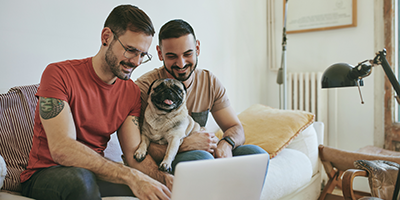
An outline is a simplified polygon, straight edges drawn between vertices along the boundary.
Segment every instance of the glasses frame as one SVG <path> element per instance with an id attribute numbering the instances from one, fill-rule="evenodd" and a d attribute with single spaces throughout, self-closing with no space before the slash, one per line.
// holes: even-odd
<path id="1" fill-rule="evenodd" d="M 147 63 L 147 62 L 151 61 L 152 57 L 152 55 L 147 52 L 142 51 L 134 47 L 129 48 L 125 47 L 119 39 L 117 35 L 116 35 L 114 31 L 111 32 L 115 35 L 114 36 L 118 41 L 124 49 L 125 50 L 124 54 L 123 54 L 125 58 L 130 59 L 134 58 L 140 55 L 142 57 L 142 61 L 141 64 Z M 133 53 L 133 56 L 131 57 L 126 56 L 126 52 L 128 51 L 130 52 L 132 51 L 139 52 L 137 53 Z M 147 59 L 145 59 L 145 56 L 147 56 Z"/>

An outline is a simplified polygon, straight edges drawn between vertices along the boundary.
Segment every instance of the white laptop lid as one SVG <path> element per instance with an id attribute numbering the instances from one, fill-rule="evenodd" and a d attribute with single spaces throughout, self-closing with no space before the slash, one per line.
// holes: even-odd
<path id="1" fill-rule="evenodd" d="M 209 160 L 204 160 L 184 162 L 178 163 L 175 170 L 175 174 L 172 192 L 172 200 L 242 200 L 259 200 L 266 175 L 268 165 L 269 155 L 267 154 L 255 154 L 257 155 L 236 156 L 238 157 Z"/>

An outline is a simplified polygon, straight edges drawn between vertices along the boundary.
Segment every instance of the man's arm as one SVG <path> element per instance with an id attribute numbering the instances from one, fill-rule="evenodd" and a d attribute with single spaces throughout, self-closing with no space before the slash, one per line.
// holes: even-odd
<path id="1" fill-rule="evenodd" d="M 244 130 L 234 110 L 231 106 L 222 109 L 212 114 L 215 120 L 223 132 L 223 137 L 229 136 L 235 143 L 235 146 L 238 146 L 244 144 L 245 140 Z M 214 154 L 214 157 L 219 158 L 228 157 L 232 157 L 232 147 L 229 143 L 224 140 L 221 140 L 218 144 Z"/>
<path id="2" fill-rule="evenodd" d="M 54 161 L 61 165 L 79 167 L 87 169 L 93 172 L 100 178 L 107 181 L 115 183 L 125 184 L 129 186 L 134 194 L 141 199 L 150 199 L 156 197 L 159 199 L 169 199 L 171 195 L 167 187 L 135 169 L 107 160 L 93 150 L 76 140 L 76 129 L 69 105 L 67 102 L 53 98 L 40 97 L 39 100 L 40 118 L 44 128 L 47 137 L 50 153 Z"/>
<path id="3" fill-rule="evenodd" d="M 215 135 L 215 133 L 213 133 L 205 131 L 201 131 L 197 132 L 192 132 L 189 136 L 184 138 L 182 143 L 180 147 L 179 148 L 178 153 L 193 150 L 203 150 L 212 153 L 214 153 L 214 149 L 218 148 L 217 147 L 217 144 L 219 140 Z M 151 142 L 148 149 L 149 154 L 152 156 L 155 161 L 160 162 L 162 161 L 165 155 L 165 153 L 167 149 L 167 145 L 162 145 L 154 143 Z"/>
<path id="4" fill-rule="evenodd" d="M 139 128 L 139 118 L 135 116 L 128 116 L 124 123 L 122 125 L 117 132 L 121 147 L 125 157 L 125 160 L 129 166 L 134 168 L 165 184 L 171 191 L 172 189 L 173 176 L 168 173 L 159 170 L 157 165 L 151 156 L 146 156 L 144 160 L 140 162 L 138 162 L 134 159 L 134 155 L 140 143 L 141 139 Z"/>

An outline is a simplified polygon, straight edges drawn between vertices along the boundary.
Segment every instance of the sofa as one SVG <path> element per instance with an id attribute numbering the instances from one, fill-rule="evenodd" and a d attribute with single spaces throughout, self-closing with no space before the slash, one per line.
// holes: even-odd
<path id="1" fill-rule="evenodd" d="M 246 138 L 246 144 L 255 144 L 265 149 L 271 156 L 267 177 L 261 195 L 261 200 L 312 199 L 317 199 L 320 195 L 322 176 L 322 166 L 318 156 L 318 145 L 322 144 L 324 127 L 323 122 L 314 122 L 314 114 L 302 111 L 280 110 L 259 104 L 255 104 L 239 114 L 238 116 L 245 130 Z M 7 174 L 0 163 L 0 199 L 4 200 L 13 199 L 29 199 L 20 195 L 21 187 L 19 180 L 20 173 L 26 168 L 29 154 L 32 143 L 34 111 L 38 100 L 34 95 L 39 85 L 18 86 L 11 88 L 8 93 L 0 94 L 0 156 L 4 158 Z M 116 162 L 122 162 L 121 157 L 122 153 L 116 134 L 112 134 L 104 156 Z M 212 118 L 210 116 L 206 128 L 216 132 L 217 136 L 221 137 L 221 133 Z M 132 199 L 138 199 L 131 197 L 106 197 L 105 200 Z"/>

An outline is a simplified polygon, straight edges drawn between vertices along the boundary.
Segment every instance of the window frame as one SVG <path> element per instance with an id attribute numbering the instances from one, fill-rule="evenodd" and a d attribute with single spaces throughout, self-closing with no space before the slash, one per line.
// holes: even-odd
<path id="1" fill-rule="evenodd" d="M 385 75 L 384 82 L 384 148 L 391 150 L 400 151 L 400 124 L 397 120 L 396 113 L 397 103 L 394 99 L 394 93 L 389 79 Z M 398 34 L 397 27 L 395 24 L 395 22 L 399 23 L 396 12 L 397 6 L 396 0 L 384 0 L 383 8 L 384 28 L 384 45 L 387 52 L 386 58 L 390 66 L 394 69 L 397 65 L 396 61 L 398 56 L 399 50 L 396 50 L 397 45 L 395 43 L 396 34 Z"/>

